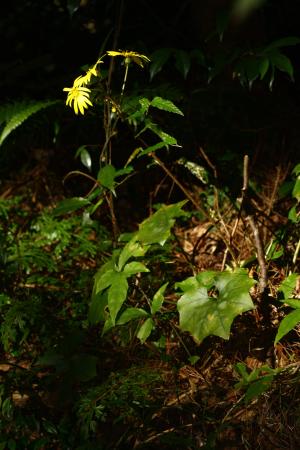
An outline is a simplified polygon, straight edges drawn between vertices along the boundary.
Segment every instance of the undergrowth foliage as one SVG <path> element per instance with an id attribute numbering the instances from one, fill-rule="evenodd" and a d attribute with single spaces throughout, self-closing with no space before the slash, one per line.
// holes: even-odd
<path id="1" fill-rule="evenodd" d="M 77 115 L 89 114 L 102 117 L 105 140 L 96 158 L 90 145 L 82 144 L 75 153 L 87 171 L 76 170 L 66 175 L 92 184 L 87 195 L 62 200 L 32 217 L 22 197 L 0 200 L 0 273 L 3 287 L 0 296 L 0 329 L 2 350 L 0 400 L 0 448 L 123 448 L 127 445 L 143 448 L 143 427 L 149 423 L 150 443 L 153 437 L 152 428 L 157 417 L 164 417 L 165 410 L 178 403 L 177 385 L 172 398 L 165 399 L 163 390 L 173 375 L 164 366 L 170 364 L 173 372 L 189 367 L 191 371 L 197 367 L 203 343 L 213 342 L 220 347 L 234 338 L 239 325 L 247 332 L 247 323 L 257 321 L 257 330 L 270 328 L 271 344 L 275 346 L 300 323 L 298 259 L 300 242 L 296 227 L 299 223 L 299 163 L 292 171 L 290 180 L 281 186 L 281 198 L 287 202 L 287 218 L 277 235 L 267 234 L 267 242 L 262 243 L 257 219 L 248 189 L 249 179 L 245 158 L 244 181 L 239 199 L 231 199 L 226 189 L 217 185 L 216 168 L 202 150 L 208 168 L 182 157 L 175 164 L 184 167 L 202 186 L 200 194 L 186 188 L 161 159 L 160 155 L 181 147 L 177 139 L 160 124 L 160 113 L 182 118 L 184 113 L 174 102 L 150 91 L 148 96 L 130 92 L 127 86 L 132 69 L 143 70 L 149 63 L 151 81 L 171 58 L 184 79 L 188 76 L 193 59 L 206 63 L 202 54 L 172 49 L 160 49 L 150 57 L 133 51 L 108 51 L 67 89 L 67 102 Z M 130 233 L 120 233 L 115 211 L 115 201 L 126 180 L 136 173 L 141 162 L 145 166 L 157 164 L 186 198 L 175 203 L 154 205 L 154 211 Z M 295 38 L 285 38 L 252 52 L 239 54 L 232 60 L 235 75 L 243 86 L 251 87 L 255 81 L 267 79 L 271 88 L 278 69 L 293 79 L 293 66 L 280 49 L 300 42 Z M 250 404 L 272 389 L 273 383 L 282 372 L 281 368 L 264 364 L 249 371 L 244 362 L 238 362 L 233 368 L 235 380 L 231 380 L 235 398 L 241 392 L 239 403 Z M 34 104 L 20 104 L 2 111 L 0 144 L 31 115 L 56 102 L 41 102 Z M 214 237 L 214 245 L 222 255 L 218 270 L 199 267 L 196 262 L 197 248 L 209 231 Z M 124 125 L 129 129 L 136 143 L 124 165 L 116 168 L 114 156 L 114 140 Z M 191 252 L 176 232 L 193 219 L 207 226 Z M 190 407 L 193 420 L 196 416 L 193 409 L 198 403 L 196 383 L 190 375 L 188 393 L 183 400 Z M 282 258 L 289 262 L 281 269 L 283 277 L 275 287 L 270 280 L 270 266 Z M 240 257 L 237 230 L 252 250 L 245 259 Z M 121 84 L 115 88 L 109 76 L 117 66 L 122 71 Z M 110 213 L 112 234 L 100 222 L 102 210 Z M 210 71 L 210 80 L 217 76 L 224 65 L 219 62 Z M 185 270 L 178 271 L 173 260 L 185 258 Z M 111 427 L 116 434 L 111 445 L 106 427 Z M 277 322 L 272 321 L 270 304 L 278 311 Z M 200 448 L 191 444 L 185 435 L 182 448 Z M 159 361 L 158 367 L 148 363 L 154 354 Z M 212 448 L 207 437 L 202 448 Z M 174 434 L 175 447 L 181 438 Z M 133 438 L 132 429 L 139 430 Z"/>

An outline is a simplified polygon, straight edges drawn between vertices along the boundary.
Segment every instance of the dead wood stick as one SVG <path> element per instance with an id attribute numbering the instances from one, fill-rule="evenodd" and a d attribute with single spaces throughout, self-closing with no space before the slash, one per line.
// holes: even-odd
<path id="1" fill-rule="evenodd" d="M 250 226 L 251 230 L 253 234 L 254 244 L 256 249 L 258 262 L 260 268 L 259 281 L 259 290 L 260 294 L 264 293 L 267 286 L 267 270 L 265 257 L 263 245 L 258 226 L 255 221 L 254 216 L 251 211 L 251 207 L 249 207 L 247 198 L 248 194 L 249 174 L 249 156 L 245 154 L 244 158 L 243 173 L 243 178 L 242 199 L 241 208 L 243 208 L 245 212 L 246 218 Z"/>

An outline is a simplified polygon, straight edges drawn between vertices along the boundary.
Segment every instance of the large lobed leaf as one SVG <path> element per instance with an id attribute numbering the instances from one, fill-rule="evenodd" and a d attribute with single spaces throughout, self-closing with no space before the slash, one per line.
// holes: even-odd
<path id="1" fill-rule="evenodd" d="M 254 283 L 254 280 L 249 278 L 247 273 L 244 269 L 240 269 L 234 272 L 204 272 L 196 276 L 188 279 L 178 285 L 184 292 L 177 304 L 180 318 L 180 328 L 184 331 L 190 332 L 194 339 L 199 342 L 209 335 L 215 335 L 229 340 L 231 326 L 234 318 L 243 312 L 255 308 L 249 294 L 249 290 Z M 211 297 L 208 292 L 214 289 L 217 296 Z"/>

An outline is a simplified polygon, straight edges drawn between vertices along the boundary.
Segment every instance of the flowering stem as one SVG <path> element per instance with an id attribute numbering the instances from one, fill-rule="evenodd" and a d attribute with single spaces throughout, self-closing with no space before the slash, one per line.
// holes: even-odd
<path id="1" fill-rule="evenodd" d="M 125 72 L 122 86 L 121 90 L 120 99 L 120 103 L 121 105 L 122 101 L 124 93 L 127 80 L 129 64 L 129 62 L 125 62 Z"/>

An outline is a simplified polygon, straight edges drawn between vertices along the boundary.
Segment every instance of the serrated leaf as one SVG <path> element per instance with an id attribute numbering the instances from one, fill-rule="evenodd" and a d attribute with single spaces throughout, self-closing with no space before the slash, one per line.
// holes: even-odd
<path id="1" fill-rule="evenodd" d="M 139 262 L 135 261 L 134 261 L 125 265 L 123 272 L 127 278 L 135 274 L 143 272 L 149 272 L 149 269 L 143 264 Z"/>
<path id="2" fill-rule="evenodd" d="M 132 307 L 131 308 L 127 308 L 121 315 L 117 322 L 117 325 L 122 325 L 127 323 L 130 321 L 146 317 L 148 315 L 146 311 L 140 308 L 136 308 Z"/>
<path id="3" fill-rule="evenodd" d="M 115 321 L 118 313 L 127 297 L 128 285 L 127 279 L 124 273 L 120 272 L 114 272 L 114 278 L 113 282 L 109 288 L 108 293 L 108 307 L 110 314 L 111 320 L 113 325 L 115 325 Z"/>
<path id="4" fill-rule="evenodd" d="M 116 170 L 114 166 L 109 164 L 107 164 L 107 165 L 100 169 L 97 178 L 101 185 L 102 185 L 108 189 L 113 190 L 115 184 Z"/>
<path id="5" fill-rule="evenodd" d="M 152 82 L 152 80 L 156 74 L 160 72 L 170 57 L 172 52 L 172 49 L 168 48 L 161 48 L 153 53 L 151 56 L 151 61 L 149 70 L 150 72 L 150 79 Z"/>
<path id="6" fill-rule="evenodd" d="M 62 200 L 56 207 L 53 211 L 52 213 L 54 216 L 58 216 L 70 213 L 75 211 L 90 204 L 90 201 L 84 198 L 78 197 L 73 197 L 73 198 Z"/>
<path id="7" fill-rule="evenodd" d="M 151 216 L 142 222 L 139 228 L 137 235 L 137 240 L 145 245 L 156 244 L 164 245 L 164 244 L 170 235 L 170 231 L 175 222 L 175 218 L 182 216 L 185 213 L 181 210 L 186 201 L 183 201 L 172 205 L 163 206 L 155 213 Z"/>
<path id="8" fill-rule="evenodd" d="M 177 140 L 172 136 L 165 132 L 156 124 L 150 121 L 148 121 L 146 126 L 145 129 L 149 129 L 150 130 L 154 133 L 163 141 L 165 145 L 172 145 L 177 146 Z"/>
<path id="9" fill-rule="evenodd" d="M 180 298 L 177 304 L 180 318 L 180 328 L 184 331 L 189 331 L 196 341 L 200 342 L 206 337 L 210 335 L 215 335 L 229 340 L 231 326 L 234 318 L 243 312 L 254 308 L 249 292 L 250 287 L 254 284 L 253 280 L 249 278 L 246 271 L 241 269 L 235 272 L 215 272 L 214 285 L 217 290 L 217 298 L 209 296 L 207 288 L 198 280 L 197 286 L 190 289 Z"/>
<path id="10" fill-rule="evenodd" d="M 145 342 L 150 335 L 154 327 L 154 323 L 152 319 L 150 318 L 148 318 L 141 326 L 137 334 L 138 339 L 140 340 L 142 344 Z"/>
<path id="11" fill-rule="evenodd" d="M 175 66 L 178 70 L 183 76 L 186 79 L 191 67 L 191 58 L 189 54 L 186 51 L 182 50 L 176 50 L 174 51 L 175 61 Z"/>
<path id="12" fill-rule="evenodd" d="M 182 115 L 184 115 L 182 111 L 171 101 L 157 96 L 151 102 L 151 106 L 165 111 L 170 112 L 184 116 Z"/>
<path id="13" fill-rule="evenodd" d="M 290 313 L 282 320 L 280 324 L 275 338 L 274 345 L 276 345 L 280 339 L 292 330 L 300 321 L 300 309 L 296 309 Z"/>
<path id="14" fill-rule="evenodd" d="M 153 315 L 157 313 L 160 309 L 164 301 L 164 293 L 168 284 L 168 283 L 163 284 L 154 295 L 153 298 L 151 305 L 151 314 Z"/>
<path id="15" fill-rule="evenodd" d="M 147 114 L 149 108 L 151 103 L 148 98 L 142 97 L 144 98 L 139 99 L 139 102 L 141 106 L 141 109 L 139 111 L 140 114 Z"/>
<path id="16" fill-rule="evenodd" d="M 197 164 L 191 161 L 186 160 L 182 158 L 178 160 L 178 163 L 182 165 L 188 169 L 195 177 L 199 179 L 202 183 L 207 184 L 209 180 L 209 177 L 208 172 L 204 167 Z"/>

